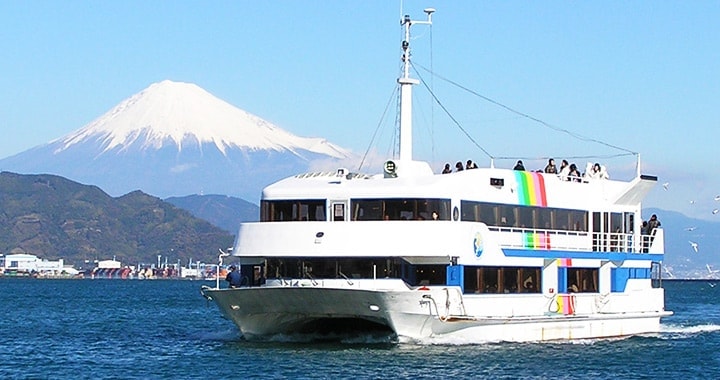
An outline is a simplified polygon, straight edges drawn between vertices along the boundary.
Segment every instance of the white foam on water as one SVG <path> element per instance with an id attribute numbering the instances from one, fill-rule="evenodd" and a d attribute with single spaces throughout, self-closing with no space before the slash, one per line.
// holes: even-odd
<path id="1" fill-rule="evenodd" d="M 720 325 L 714 324 L 693 325 L 689 326 L 669 324 L 661 324 L 660 338 L 673 339 L 693 337 L 700 334 L 708 333 L 712 333 L 720 331 Z"/>
<path id="2" fill-rule="evenodd" d="M 241 340 L 242 336 L 238 330 L 234 328 L 230 328 L 212 331 L 201 331 L 196 334 L 200 340 L 217 341 L 232 341 Z"/>

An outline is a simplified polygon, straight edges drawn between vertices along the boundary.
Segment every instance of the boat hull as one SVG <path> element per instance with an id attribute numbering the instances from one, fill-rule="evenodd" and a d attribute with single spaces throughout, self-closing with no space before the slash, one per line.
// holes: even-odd
<path id="1" fill-rule="evenodd" d="M 476 302 L 471 299 L 464 299 L 458 287 L 426 287 L 404 290 L 380 290 L 287 286 L 228 289 L 203 289 L 203 295 L 216 303 L 224 316 L 235 323 L 246 339 L 260 339 L 283 334 L 310 333 L 327 333 L 329 327 L 342 327 L 349 330 L 370 333 L 384 329 L 395 335 L 399 341 L 423 341 L 476 344 L 485 342 L 508 341 L 519 342 L 617 337 L 660 332 L 660 318 L 672 314 L 663 310 L 620 312 L 600 312 L 577 314 L 565 314 L 549 311 L 547 305 L 534 315 L 468 315 L 464 305 Z M 541 294 L 532 296 L 538 303 L 554 304 L 553 297 L 549 299 Z M 496 296 L 495 303 L 507 302 Z"/>

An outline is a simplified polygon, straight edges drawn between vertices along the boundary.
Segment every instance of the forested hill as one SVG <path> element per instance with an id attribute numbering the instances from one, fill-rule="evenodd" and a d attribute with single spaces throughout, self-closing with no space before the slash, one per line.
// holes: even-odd
<path id="1" fill-rule="evenodd" d="M 80 184 L 58 176 L 50 175 L 22 175 L 3 171 L 0 175 L 0 253 L 5 254 L 25 252 L 46 259 L 64 259 L 66 263 L 81 267 L 85 260 L 110 259 L 114 257 L 125 264 L 156 263 L 158 254 L 171 263 L 187 264 L 188 260 L 211 262 L 217 260 L 218 249 L 231 246 L 234 238 L 231 234 L 162 200 L 139 191 L 135 191 L 114 199 L 97 187 Z"/>

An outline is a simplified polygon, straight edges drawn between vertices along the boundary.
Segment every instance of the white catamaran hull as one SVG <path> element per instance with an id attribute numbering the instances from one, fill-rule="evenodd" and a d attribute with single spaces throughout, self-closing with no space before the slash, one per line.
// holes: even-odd
<path id="1" fill-rule="evenodd" d="M 575 310 L 588 311 L 565 314 L 558 312 L 558 295 L 548 296 L 542 294 L 516 295 L 514 301 L 500 295 L 463 296 L 458 287 L 423 287 L 419 289 L 389 289 L 380 290 L 295 285 L 229 289 L 203 289 L 203 294 L 217 304 L 224 316 L 236 324 L 246 339 L 269 337 L 280 334 L 317 333 L 330 326 L 359 331 L 368 331 L 368 324 L 395 333 L 400 341 L 429 339 L 465 343 L 478 343 L 500 341 L 535 341 L 613 337 L 659 332 L 660 318 L 672 314 L 659 308 L 653 311 L 640 311 L 664 296 L 661 288 L 615 299 L 598 295 L 565 295 Z M 502 315 L 468 314 L 466 309 L 483 309 L 483 304 L 495 306 L 486 310 L 503 311 Z M 613 302 L 624 311 L 613 312 Z M 636 304 L 635 308 L 628 309 L 626 304 Z M 506 307 L 497 307 L 502 302 Z"/>

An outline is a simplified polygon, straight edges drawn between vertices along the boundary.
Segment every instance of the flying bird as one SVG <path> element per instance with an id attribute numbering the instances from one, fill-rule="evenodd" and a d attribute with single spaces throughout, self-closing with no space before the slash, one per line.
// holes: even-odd
<path id="1" fill-rule="evenodd" d="M 710 275 L 712 275 L 716 273 L 720 272 L 720 270 L 712 270 L 712 269 L 709 264 L 706 264 L 706 267 Z"/>
<path id="2" fill-rule="evenodd" d="M 714 198 L 715 201 L 720 201 L 720 195 L 716 195 Z"/>
<path id="3" fill-rule="evenodd" d="M 689 241 L 690 244 L 692 248 L 695 252 L 698 252 L 698 243 L 691 241 Z"/>
<path id="4" fill-rule="evenodd" d="M 720 212 L 720 210 L 718 209 L 714 209 L 712 212 L 712 214 L 718 214 L 716 213 Z"/>
<path id="5" fill-rule="evenodd" d="M 711 282 L 708 283 L 711 288 L 713 288 L 718 284 Z"/>
<path id="6" fill-rule="evenodd" d="M 670 278 L 674 278 L 674 276 L 671 272 L 669 268 L 667 266 L 663 266 L 664 271 L 666 272 L 669 277 Z"/>
<path id="7" fill-rule="evenodd" d="M 690 200 L 689 203 L 691 204 L 695 204 L 695 201 L 694 200 Z"/>
<path id="8" fill-rule="evenodd" d="M 669 182 L 666 182 L 662 184 L 662 185 L 665 191 L 666 189 L 667 191 L 669 184 Z"/>
<path id="9" fill-rule="evenodd" d="M 698 227 L 693 226 L 692 227 L 688 227 L 684 229 L 687 231 L 693 231 Z"/>

